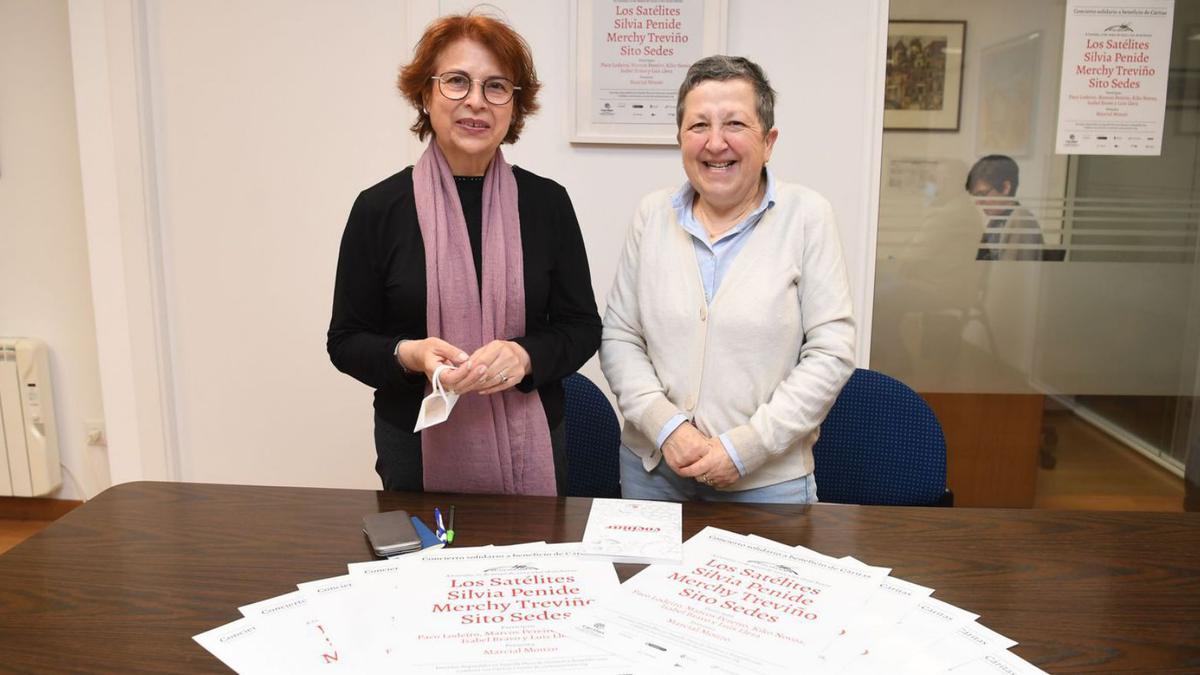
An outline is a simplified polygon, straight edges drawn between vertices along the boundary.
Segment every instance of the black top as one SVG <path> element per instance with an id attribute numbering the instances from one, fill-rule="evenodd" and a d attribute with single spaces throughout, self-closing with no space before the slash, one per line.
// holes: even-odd
<path id="1" fill-rule="evenodd" d="M 386 421 L 401 428 L 412 429 L 427 381 L 423 374 L 405 375 L 393 355 L 399 340 L 427 338 L 425 252 L 414 200 L 411 167 L 362 192 L 354 203 L 341 242 L 327 346 L 331 360 L 337 368 L 375 389 L 375 411 Z M 509 336 L 529 353 L 533 371 L 516 386 L 522 392 L 538 389 L 551 429 L 557 427 L 564 413 L 561 379 L 580 368 L 599 348 L 601 329 L 582 236 L 569 196 L 561 185 L 513 166 L 517 185 L 526 296 L 526 330 L 524 336 Z M 480 236 L 482 181 L 457 180 L 478 278 L 481 265 Z"/>
<path id="2" fill-rule="evenodd" d="M 465 177 L 455 176 L 455 182 L 468 234 L 469 244 L 471 248 L 478 290 L 481 296 L 482 283 L 482 195 L 483 177 Z"/>

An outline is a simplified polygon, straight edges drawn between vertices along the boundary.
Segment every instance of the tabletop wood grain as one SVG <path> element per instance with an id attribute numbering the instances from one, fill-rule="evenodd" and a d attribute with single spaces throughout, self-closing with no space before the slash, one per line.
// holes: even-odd
<path id="1" fill-rule="evenodd" d="M 585 527 L 590 499 L 387 493 L 370 491 L 143 482 L 113 487 L 0 557 L 0 671 L 158 673 L 227 672 L 219 662 L 191 640 L 191 636 L 237 619 L 237 607 L 295 590 L 295 583 L 345 574 L 347 563 L 373 559 L 360 527 L 363 514 L 403 508 L 431 522 L 433 507 L 456 504 L 456 546 L 579 540 Z M 851 555 L 871 565 L 890 567 L 893 575 L 935 589 L 934 597 L 979 614 L 981 623 L 1021 643 L 1013 652 L 1051 672 L 1200 672 L 1200 514 L 840 506 L 728 505 L 684 504 L 684 538 L 709 525 L 806 546 L 832 556 Z M 617 565 L 623 579 L 641 566 Z"/>

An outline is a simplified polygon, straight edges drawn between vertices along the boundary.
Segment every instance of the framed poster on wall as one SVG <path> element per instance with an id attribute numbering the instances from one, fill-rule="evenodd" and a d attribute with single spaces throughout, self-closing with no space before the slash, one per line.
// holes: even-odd
<path id="1" fill-rule="evenodd" d="M 691 64 L 702 57 L 724 52 L 726 40 L 726 0 L 574 0 L 570 5 L 571 32 L 576 46 L 572 52 L 571 143 L 675 145 L 676 141 L 675 111 L 678 88 Z"/>
<path id="2" fill-rule="evenodd" d="M 1059 84 L 1055 154 L 1161 156 L 1166 107 L 1169 94 L 1169 69 L 1187 43 L 1174 44 L 1174 0 L 1125 0 L 1099 4 L 1086 0 L 1067 0 Z"/>
<path id="3" fill-rule="evenodd" d="M 980 59 L 975 154 L 981 156 L 998 153 L 1014 157 L 1028 157 L 1033 153 L 1037 119 L 1039 79 L 1041 68 L 1042 39 L 1040 30 L 982 49 Z"/>
<path id="4" fill-rule="evenodd" d="M 959 130 L 964 49 L 966 33 L 966 21 L 889 21 L 884 104 L 884 130 L 955 131 Z"/>

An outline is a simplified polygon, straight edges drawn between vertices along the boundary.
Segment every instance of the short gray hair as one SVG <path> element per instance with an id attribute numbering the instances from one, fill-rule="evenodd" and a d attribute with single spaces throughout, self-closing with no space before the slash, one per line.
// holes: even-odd
<path id="1" fill-rule="evenodd" d="M 765 136 L 774 126 L 774 108 L 776 92 L 772 89 L 762 68 L 757 64 L 743 57 L 720 55 L 714 55 L 700 59 L 690 67 L 679 90 L 676 111 L 677 131 L 681 130 L 685 98 L 690 91 L 706 81 L 714 80 L 723 81 L 738 79 L 747 81 L 753 88 L 756 98 L 756 111 Z"/>

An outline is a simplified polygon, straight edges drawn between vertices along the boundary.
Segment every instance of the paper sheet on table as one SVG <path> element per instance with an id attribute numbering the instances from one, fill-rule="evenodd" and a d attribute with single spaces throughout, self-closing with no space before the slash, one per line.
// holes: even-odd
<path id="1" fill-rule="evenodd" d="M 1009 651 L 997 651 L 946 672 L 951 675 L 1046 675 L 1044 671 L 1029 663 Z"/>
<path id="2" fill-rule="evenodd" d="M 864 604 L 862 610 L 850 620 L 837 637 L 830 641 L 821 653 L 820 659 L 831 672 L 838 672 L 880 640 L 891 634 L 905 617 L 916 608 L 917 603 L 931 594 L 932 589 L 899 579 L 890 577 L 881 581 L 879 587 Z"/>
<path id="3" fill-rule="evenodd" d="M 299 591 L 306 599 L 313 615 L 321 618 L 322 624 L 330 634 L 337 636 L 340 657 L 353 666 L 355 670 L 369 670 L 381 661 L 385 655 L 379 646 L 371 642 L 372 628 L 363 617 L 364 609 L 373 607 L 373 601 L 356 593 L 352 577 L 349 574 L 297 584 Z"/>
<path id="4" fill-rule="evenodd" d="M 844 675 L 872 675 L 893 670 L 894 665 L 907 659 L 911 654 L 956 631 L 978 618 L 978 615 L 933 598 L 922 598 L 912 610 L 896 625 L 894 630 L 873 641 L 867 653 L 851 660 L 840 672 Z"/>
<path id="5" fill-rule="evenodd" d="M 241 607 L 239 611 L 258 626 L 266 643 L 265 648 L 277 655 L 278 661 L 273 670 L 277 672 L 309 673 L 337 671 L 348 672 L 355 668 L 355 662 L 342 646 L 341 636 L 335 635 L 325 625 L 301 590 L 286 594 Z"/>
<path id="6" fill-rule="evenodd" d="M 592 502 L 581 544 L 583 554 L 618 562 L 643 564 L 658 563 L 678 563 L 682 561 L 682 507 L 681 503 L 644 500 L 595 498 Z"/>
<path id="7" fill-rule="evenodd" d="M 279 664 L 271 659 L 273 655 L 269 648 L 271 643 L 251 620 L 244 617 L 197 635 L 193 639 L 227 666 L 238 673 L 271 673 Z"/>
<path id="8" fill-rule="evenodd" d="M 978 623 L 969 623 L 957 631 L 930 644 L 922 650 L 916 651 L 905 661 L 897 666 L 896 675 L 923 675 L 929 673 L 939 673 L 971 662 L 982 658 L 989 654 L 1009 649 L 1018 643 Z"/>
<path id="9" fill-rule="evenodd" d="M 820 670 L 815 645 L 825 645 L 869 596 L 889 570 L 882 568 L 865 569 L 765 540 L 751 538 L 710 527 L 685 542 L 683 565 L 652 565 L 625 582 L 614 599 L 582 613 L 571 626 L 571 636 L 660 668 L 682 668 L 686 672 L 714 672 L 790 673 Z"/>
<path id="10" fill-rule="evenodd" d="M 611 563 L 580 557 L 578 543 L 531 547 L 466 550 L 447 549 L 412 561 L 391 561 L 393 568 L 350 566 L 357 590 L 361 576 L 364 587 L 382 604 L 400 604 L 405 608 L 391 617 L 390 633 L 383 638 L 390 646 L 390 668 L 418 672 L 436 669 L 440 673 L 516 672 L 529 673 L 594 672 L 629 672 L 630 668 L 623 659 L 565 637 L 559 629 L 575 612 L 617 592 L 619 584 Z"/>

